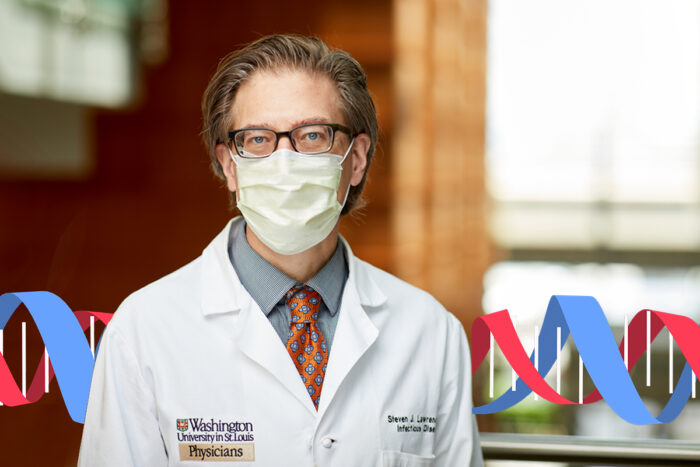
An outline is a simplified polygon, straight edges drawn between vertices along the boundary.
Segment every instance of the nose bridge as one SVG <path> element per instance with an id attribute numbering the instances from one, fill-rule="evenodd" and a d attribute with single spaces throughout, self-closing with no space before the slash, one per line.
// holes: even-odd
<path id="1" fill-rule="evenodd" d="M 280 132 L 276 134 L 278 138 L 277 145 L 277 149 L 284 149 L 295 150 L 292 143 L 291 136 L 290 132 Z"/>

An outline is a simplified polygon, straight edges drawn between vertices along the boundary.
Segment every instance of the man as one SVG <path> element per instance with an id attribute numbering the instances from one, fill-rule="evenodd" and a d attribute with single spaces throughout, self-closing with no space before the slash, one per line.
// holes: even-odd
<path id="1" fill-rule="evenodd" d="M 243 215 L 232 220 L 195 261 L 126 298 L 103 335 L 93 378 L 79 461 L 82 466 L 183 465 L 195 461 L 238 462 L 242 465 L 399 466 L 453 466 L 482 464 L 471 408 L 469 352 L 462 325 L 427 294 L 355 258 L 346 242 L 338 234 L 338 218 L 357 206 L 377 138 L 377 118 L 362 68 L 346 52 L 329 50 L 319 39 L 280 35 L 263 38 L 223 59 L 203 98 L 204 138 L 216 173 L 224 179 Z"/>

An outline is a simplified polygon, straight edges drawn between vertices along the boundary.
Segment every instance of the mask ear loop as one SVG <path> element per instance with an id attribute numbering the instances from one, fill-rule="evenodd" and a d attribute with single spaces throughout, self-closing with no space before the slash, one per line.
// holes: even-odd
<path id="1" fill-rule="evenodd" d="M 230 148 L 231 147 L 227 147 L 232 160 L 238 169 L 239 165 L 236 159 L 236 158 Z M 239 192 L 238 188 L 235 192 L 236 203 L 238 204 L 239 200 Z"/>
<path id="2" fill-rule="evenodd" d="M 348 155 L 350 151 L 352 148 L 355 138 L 356 137 L 353 137 L 346 152 L 343 156 L 340 162 L 341 166 L 342 164 Z M 229 150 L 230 152 L 230 149 Z M 342 171 L 342 168 L 341 169 Z"/>
<path id="3" fill-rule="evenodd" d="M 355 137 L 353 137 L 347 150 L 340 162 L 339 161 L 340 166 L 341 174 L 342 172 L 342 164 L 348 155 L 351 149 L 355 139 Z M 348 196 L 351 185 L 352 184 L 348 183 L 341 209 L 344 207 L 347 201 Z"/>
<path id="4" fill-rule="evenodd" d="M 237 168 L 239 165 L 234 154 L 233 153 L 230 147 L 227 146 L 227 150 L 229 151 L 230 156 L 232 160 L 236 166 Z"/>
<path id="5" fill-rule="evenodd" d="M 343 202 L 341 205 L 341 210 L 343 206 L 344 207 L 347 201 L 348 196 L 351 185 L 349 182 L 345 193 L 345 194 Z"/>

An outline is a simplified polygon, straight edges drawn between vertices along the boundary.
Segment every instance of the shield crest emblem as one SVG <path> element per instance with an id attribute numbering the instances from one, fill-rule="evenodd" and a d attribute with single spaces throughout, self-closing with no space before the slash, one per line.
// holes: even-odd
<path id="1" fill-rule="evenodd" d="M 188 420 L 186 419 L 177 419 L 177 430 L 180 431 L 187 431 L 188 429 Z"/>

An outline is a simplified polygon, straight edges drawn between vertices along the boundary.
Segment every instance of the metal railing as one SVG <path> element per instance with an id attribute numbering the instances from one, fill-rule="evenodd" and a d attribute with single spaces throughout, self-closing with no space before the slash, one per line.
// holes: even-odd
<path id="1" fill-rule="evenodd" d="M 700 466 L 700 443 L 671 440 L 616 440 L 569 436 L 558 436 L 488 433 L 480 433 L 483 455 L 485 460 L 504 460 L 576 463 L 596 465 L 675 466 Z"/>

